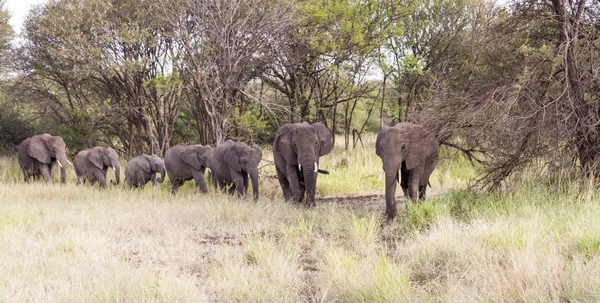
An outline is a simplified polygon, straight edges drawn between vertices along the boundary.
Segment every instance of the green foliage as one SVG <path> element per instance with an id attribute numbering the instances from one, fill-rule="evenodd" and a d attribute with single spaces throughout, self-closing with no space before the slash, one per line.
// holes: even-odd
<path id="1" fill-rule="evenodd" d="M 35 126 L 19 109 L 12 105 L 4 102 L 0 102 L 0 154 L 7 153 L 11 154 L 15 152 L 18 145 L 24 140 L 34 134 L 35 130 Z"/>
<path id="2" fill-rule="evenodd" d="M 238 128 L 241 133 L 237 136 L 239 140 L 260 143 L 264 144 L 272 142 L 274 136 L 272 132 L 273 127 L 272 122 L 261 115 L 260 110 L 260 105 L 252 102 L 246 104 L 245 110 L 240 116 L 239 111 L 235 111 L 232 113 L 233 117 L 237 122 Z"/>

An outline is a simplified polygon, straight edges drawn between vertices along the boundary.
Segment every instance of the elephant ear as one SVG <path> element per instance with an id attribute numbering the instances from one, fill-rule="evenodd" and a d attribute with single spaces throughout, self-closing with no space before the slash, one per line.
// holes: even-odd
<path id="1" fill-rule="evenodd" d="M 144 154 L 145 155 L 140 156 L 136 162 L 137 165 L 143 170 L 147 173 L 151 173 L 152 172 L 151 167 L 151 161 L 149 156 Z"/>
<path id="2" fill-rule="evenodd" d="M 411 170 L 423 163 L 424 163 L 426 157 L 430 155 L 432 151 L 429 149 L 427 144 L 429 140 L 427 140 L 430 135 L 427 131 L 424 126 L 420 125 L 414 125 L 408 129 L 409 132 L 410 146 L 407 151 L 406 160 L 406 169 Z"/>
<path id="3" fill-rule="evenodd" d="M 197 152 L 193 146 L 190 146 L 186 148 L 186 149 L 181 155 L 182 160 L 186 163 L 194 168 L 194 169 L 199 170 L 202 168 L 202 165 L 199 158 L 198 157 Z"/>
<path id="4" fill-rule="evenodd" d="M 298 165 L 297 156 L 292 146 L 292 134 L 296 126 L 288 123 L 283 125 L 277 130 L 273 147 L 273 153 L 277 153 L 281 154 L 289 165 Z"/>
<path id="5" fill-rule="evenodd" d="M 112 148 L 110 147 L 108 147 L 108 157 L 110 160 L 110 162 L 113 167 L 117 165 L 120 165 L 118 153 Z"/>
<path id="6" fill-rule="evenodd" d="M 257 153 L 259 157 L 259 163 L 262 159 L 262 151 L 259 145 L 255 144 L 251 146 Z"/>
<path id="7" fill-rule="evenodd" d="M 233 169 L 238 172 L 241 172 L 241 167 L 239 161 L 239 147 L 236 145 L 234 145 L 230 147 L 225 151 L 224 158 L 225 162 Z"/>
<path id="8" fill-rule="evenodd" d="M 30 138 L 28 149 L 28 155 L 34 158 L 43 163 L 49 164 L 51 161 L 50 152 L 46 145 L 46 138 L 45 134 L 40 136 L 35 136 Z"/>
<path id="9" fill-rule="evenodd" d="M 379 155 L 377 156 L 382 157 L 383 153 L 382 154 L 383 149 L 382 142 L 386 136 L 387 134 L 387 130 L 391 127 L 387 126 L 383 126 L 381 130 L 379 132 L 377 136 L 376 143 L 376 155 Z"/>
<path id="10" fill-rule="evenodd" d="M 88 154 L 88 160 L 94 164 L 94 165 L 100 169 L 103 169 L 103 156 L 101 152 L 97 149 L 93 148 L 95 149 L 91 149 Z"/>
<path id="11" fill-rule="evenodd" d="M 329 131 L 323 124 L 319 123 L 313 123 L 312 126 L 316 129 L 320 142 L 320 147 L 319 156 L 323 156 L 331 152 L 331 151 L 333 147 L 333 142 L 332 137 Z"/>

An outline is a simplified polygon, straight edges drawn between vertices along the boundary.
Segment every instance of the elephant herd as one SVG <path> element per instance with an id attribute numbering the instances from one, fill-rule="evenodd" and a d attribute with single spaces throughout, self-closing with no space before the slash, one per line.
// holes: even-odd
<path id="1" fill-rule="evenodd" d="M 125 181 L 131 187 L 142 188 L 151 180 L 153 185 L 164 182 L 166 172 L 171 182 L 171 192 L 175 194 L 184 181 L 194 179 L 196 191 L 208 192 L 205 176 L 207 169 L 211 174 L 214 188 L 244 197 L 251 181 L 254 201 L 259 197 L 259 164 L 262 158 L 261 148 L 257 145 L 249 146 L 244 143 L 228 140 L 214 148 L 209 146 L 179 144 L 167 150 L 164 160 L 157 156 L 144 154 L 128 161 L 125 171 Z M 404 195 L 414 201 L 425 198 L 429 179 L 438 162 L 439 144 L 435 136 L 422 125 L 404 122 L 391 127 L 383 127 L 377 135 L 376 144 L 376 153 L 382 160 L 385 179 L 386 214 L 390 219 L 396 215 L 396 183 L 400 183 Z M 319 168 L 319 158 L 331 152 L 333 145 L 332 135 L 322 123 L 283 124 L 276 132 L 272 150 L 276 172 L 285 200 L 297 202 L 305 201 L 308 206 L 314 206 L 318 173 L 328 173 Z M 67 160 L 65 143 L 61 137 L 44 134 L 27 138 L 18 146 L 18 160 L 26 182 L 43 178 L 47 183 L 53 179 L 53 169 L 56 164 L 60 167 L 62 184 L 66 182 L 66 164 L 74 165 L 78 184 L 83 182 L 98 183 L 101 188 L 106 188 L 107 170 L 112 167 L 115 172 L 115 184 L 120 183 L 120 164 L 117 152 L 109 147 L 96 147 L 79 151 L 74 158 L 72 163 Z"/>

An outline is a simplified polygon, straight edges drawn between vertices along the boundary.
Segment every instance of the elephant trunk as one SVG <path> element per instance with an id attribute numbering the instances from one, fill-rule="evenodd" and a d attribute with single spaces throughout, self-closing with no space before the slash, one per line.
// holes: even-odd
<path id="1" fill-rule="evenodd" d="M 66 183 L 66 171 L 68 163 L 67 159 L 66 154 L 60 154 L 57 158 L 57 164 L 59 165 L 61 174 L 60 179 L 62 184 Z"/>
<path id="2" fill-rule="evenodd" d="M 115 181 L 117 185 L 120 184 L 120 164 L 117 163 L 113 165 L 113 167 L 115 175 Z"/>
<path id="3" fill-rule="evenodd" d="M 315 201 L 316 188 L 317 176 L 318 172 L 318 168 L 316 162 L 312 165 L 307 165 L 303 166 L 304 184 L 306 192 L 306 201 L 308 206 L 313 206 L 316 204 Z"/>
<path id="4" fill-rule="evenodd" d="M 392 219 L 396 216 L 397 208 L 395 197 L 397 185 L 398 172 L 396 171 L 390 173 L 386 172 L 385 176 L 385 180 L 386 186 L 385 185 L 386 207 L 386 214 L 388 219 Z"/>
<path id="5" fill-rule="evenodd" d="M 252 183 L 253 195 L 254 201 L 257 201 L 258 199 L 259 192 L 258 185 L 258 169 L 251 169 L 248 173 Z"/>
<path id="6" fill-rule="evenodd" d="M 161 176 L 160 177 L 157 181 L 160 183 L 164 183 L 163 182 L 165 178 L 165 168 L 163 164 L 160 168 L 160 172 Z"/>

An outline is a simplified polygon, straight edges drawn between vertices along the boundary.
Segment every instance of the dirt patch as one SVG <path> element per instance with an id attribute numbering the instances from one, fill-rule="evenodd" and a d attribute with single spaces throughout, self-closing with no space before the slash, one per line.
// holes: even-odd
<path id="1" fill-rule="evenodd" d="M 380 194 L 368 194 L 366 195 L 344 196 L 324 197 L 317 200 L 318 204 L 322 203 L 324 204 L 333 203 L 344 208 L 356 210 L 366 210 L 381 211 L 385 211 L 385 196 Z M 404 204 L 404 197 L 399 196 L 396 200 L 399 204 Z"/>
<path id="2" fill-rule="evenodd" d="M 384 194 L 366 194 L 364 195 L 336 196 L 324 197 L 317 199 L 317 204 L 321 203 L 325 204 L 334 203 L 344 208 L 355 210 L 359 210 L 380 211 L 385 212 L 386 203 Z M 427 192 L 427 196 L 430 198 L 442 195 L 448 192 L 452 188 L 436 188 L 435 190 L 430 188 Z M 402 195 L 397 195 L 396 200 L 399 210 L 404 209 L 406 205 L 406 198 Z M 397 190 L 401 192 L 401 188 Z"/>

